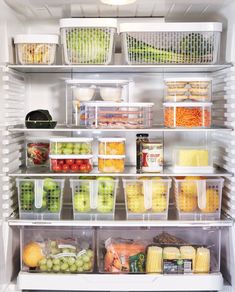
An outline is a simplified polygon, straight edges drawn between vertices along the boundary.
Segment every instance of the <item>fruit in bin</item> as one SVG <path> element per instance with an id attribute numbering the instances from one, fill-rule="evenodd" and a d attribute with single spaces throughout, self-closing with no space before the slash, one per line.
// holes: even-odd
<path id="1" fill-rule="evenodd" d="M 154 195 L 152 198 L 152 211 L 157 213 L 164 212 L 167 208 L 167 196 L 163 194 L 157 194 L 159 195 Z"/>
<path id="2" fill-rule="evenodd" d="M 34 198 L 34 194 L 33 191 L 29 191 L 27 190 L 25 191 L 21 191 L 21 200 L 24 202 L 33 202 Z"/>
<path id="3" fill-rule="evenodd" d="M 44 190 L 47 191 L 53 190 L 57 189 L 58 185 L 57 182 L 56 183 L 53 179 L 49 178 L 45 178 L 47 179 L 44 179 Z"/>
<path id="4" fill-rule="evenodd" d="M 22 182 L 21 185 L 21 190 L 33 190 L 34 186 L 34 183 L 33 182 L 29 182 L 25 181 L 27 182 Z"/>
<path id="5" fill-rule="evenodd" d="M 190 194 L 190 195 L 182 193 L 180 193 L 177 199 L 178 201 L 178 209 L 183 212 L 194 212 L 197 208 L 197 196 Z"/>
<path id="6" fill-rule="evenodd" d="M 47 207 L 47 201 L 48 200 L 44 199 L 42 201 L 42 207 L 40 208 L 46 209 Z"/>
<path id="7" fill-rule="evenodd" d="M 76 192 L 74 196 L 74 209 L 79 212 L 89 212 L 90 210 L 90 194 L 88 193 L 80 192 Z"/>
<path id="8" fill-rule="evenodd" d="M 127 197 L 129 198 L 134 197 L 141 195 L 141 185 L 139 183 L 135 183 L 131 184 L 128 183 L 126 186 L 126 189 L 125 189 Z"/>
<path id="9" fill-rule="evenodd" d="M 44 260 L 44 256 L 42 248 L 39 243 L 35 242 L 30 242 L 26 244 L 23 249 L 22 256 L 23 263 L 28 267 L 33 268 L 37 267 L 39 263 L 43 258 Z"/>
<path id="10" fill-rule="evenodd" d="M 64 148 L 62 151 L 62 154 L 67 155 L 72 155 L 73 153 L 73 149 L 68 148 Z"/>
<path id="11" fill-rule="evenodd" d="M 203 179 L 200 177 L 185 177 L 183 182 L 181 182 L 181 192 L 183 192 L 185 194 L 193 196 L 197 195 L 197 183 L 194 181 L 199 180 Z"/>
<path id="12" fill-rule="evenodd" d="M 98 198 L 97 211 L 103 213 L 111 212 L 113 210 L 114 204 L 114 198 L 112 194 L 106 194 L 108 195 L 104 194 L 106 195 L 98 195 Z"/>
<path id="13" fill-rule="evenodd" d="M 40 265 L 39 268 L 41 272 L 46 272 L 47 270 L 48 269 L 46 264 L 42 265 Z"/>
<path id="14" fill-rule="evenodd" d="M 142 195 L 138 195 L 136 196 L 132 196 L 128 198 L 127 199 L 127 203 L 129 211 L 135 213 L 144 213 L 146 210 L 144 204 L 144 196 Z"/>
<path id="15" fill-rule="evenodd" d="M 206 207 L 200 210 L 204 213 L 212 213 L 218 211 L 219 207 L 219 202 L 220 198 L 219 197 L 218 191 L 215 189 L 208 188 L 206 191 Z"/>
<path id="16" fill-rule="evenodd" d="M 70 168 L 70 166 L 66 164 L 65 163 L 62 167 L 62 171 L 65 172 L 69 172 Z"/>
<path id="17" fill-rule="evenodd" d="M 77 271 L 77 266 L 74 264 L 69 267 L 69 271 L 73 273 Z"/>
<path id="18" fill-rule="evenodd" d="M 60 265 L 53 265 L 52 271 L 53 270 L 55 272 L 59 272 L 60 270 Z"/>
<path id="19" fill-rule="evenodd" d="M 53 212 L 51 213 L 56 213 L 60 211 L 60 202 L 58 201 L 53 201 L 49 203 L 48 207 L 48 211 Z"/>

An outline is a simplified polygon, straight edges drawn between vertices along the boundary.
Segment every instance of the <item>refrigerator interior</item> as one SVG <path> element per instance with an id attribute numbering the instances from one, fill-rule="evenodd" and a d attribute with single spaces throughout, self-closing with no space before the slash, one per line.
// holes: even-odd
<path id="1" fill-rule="evenodd" d="M 175 1 L 137 0 L 136 4 L 118 7 L 100 4 L 99 0 L 81 1 L 69 1 L 68 5 L 64 0 L 46 1 L 6 0 L 0 2 L 0 28 L 3 44 L 0 49 L 0 61 L 2 65 L 0 75 L 0 82 L 3 92 L 0 98 L 2 105 L 0 119 L 2 138 L 1 150 L 4 156 L 0 163 L 2 171 L 1 175 L 2 185 L 0 201 L 2 207 L 0 211 L 0 258 L 5 258 L 0 267 L 0 287 L 9 291 L 16 291 L 16 282 L 20 267 L 20 226 L 9 226 L 7 218 L 13 219 L 17 214 L 17 199 L 15 183 L 15 176 L 8 177 L 8 173 L 17 173 L 18 166 L 23 166 L 22 176 L 24 175 L 25 157 L 25 140 L 29 138 L 68 135 L 96 138 L 112 136 L 119 136 L 127 138 L 127 172 L 134 173 L 135 169 L 135 152 L 131 150 L 135 147 L 135 135 L 142 130 L 132 131 L 104 131 L 100 130 L 68 132 L 9 132 L 6 127 L 24 123 L 24 117 L 29 111 L 40 108 L 48 109 L 55 120 L 60 124 L 65 124 L 66 116 L 65 79 L 126 79 L 134 82 L 129 101 L 142 102 L 154 102 L 155 116 L 153 121 L 157 124 L 163 124 L 164 78 L 175 77 L 211 77 L 213 81 L 213 124 L 217 126 L 235 127 L 235 121 L 232 113 L 234 96 L 234 68 L 227 68 L 214 72 L 198 72 L 185 72 L 179 68 L 172 72 L 140 72 L 121 72 L 121 69 L 111 73 L 104 68 L 100 71 L 94 72 L 90 69 L 84 68 L 82 74 L 75 70 L 67 70 L 61 67 L 52 74 L 37 68 L 33 69 L 18 70 L 14 68 L 6 69 L 5 64 L 14 64 L 14 53 L 12 47 L 12 37 L 19 33 L 59 33 L 58 20 L 63 17 L 117 17 L 121 20 L 128 17 L 134 20 L 137 16 L 140 21 L 153 21 L 155 17 L 165 17 L 165 21 L 223 21 L 223 28 L 221 48 L 221 63 L 235 63 L 235 23 L 234 18 L 235 4 L 232 0 L 200 1 L 195 0 Z M 212 148 L 216 164 L 229 172 L 234 173 L 235 166 L 233 149 L 234 141 L 234 132 L 218 131 L 196 131 L 149 131 L 151 138 L 164 141 L 164 159 L 167 164 L 172 164 L 172 149 L 178 143 L 185 143 L 199 146 L 203 144 Z M 235 231 L 232 223 L 221 228 L 221 270 L 226 285 L 224 289 L 233 290 L 235 285 Z M 235 188 L 235 181 L 233 177 L 226 176 L 222 207 L 224 215 L 223 219 L 235 218 L 234 192 Z M 64 202 L 63 218 L 72 220 L 71 205 L 71 196 L 67 181 Z M 124 220 L 124 197 L 123 190 L 120 184 L 117 198 L 118 206 L 115 219 Z M 115 59 L 116 64 L 121 64 L 120 46 L 117 45 Z M 61 50 L 58 50 L 57 64 L 61 64 Z M 110 282 L 110 290 L 116 290 Z M 120 283 L 124 280 L 120 277 Z M 175 218 L 173 213 L 171 219 Z M 53 281 L 59 279 L 55 277 Z M 124 285 L 119 288 L 124 289 Z M 19 97 L 15 98 L 18 93 Z"/>

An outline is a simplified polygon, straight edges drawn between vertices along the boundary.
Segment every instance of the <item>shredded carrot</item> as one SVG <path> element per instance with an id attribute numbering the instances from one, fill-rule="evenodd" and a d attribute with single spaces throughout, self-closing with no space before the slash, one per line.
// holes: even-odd
<path id="1" fill-rule="evenodd" d="M 206 109 L 202 109 L 201 107 L 177 107 L 175 110 L 174 107 L 167 107 L 166 109 L 165 107 L 164 118 L 164 123 L 166 127 L 184 127 L 188 128 L 195 127 L 210 127 L 211 125 L 211 116 L 210 112 Z"/>

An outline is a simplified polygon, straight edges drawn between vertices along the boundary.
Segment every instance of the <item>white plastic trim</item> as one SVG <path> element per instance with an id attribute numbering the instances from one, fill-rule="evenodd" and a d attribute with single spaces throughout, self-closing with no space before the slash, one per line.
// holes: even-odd
<path id="1" fill-rule="evenodd" d="M 54 44 L 58 44 L 59 42 L 59 40 L 58 35 L 40 34 L 19 34 L 21 35 L 16 35 L 14 39 L 14 43 L 16 44 L 25 43 L 37 43 Z"/>
<path id="2" fill-rule="evenodd" d="M 80 27 L 106 27 L 117 28 L 117 19 L 111 18 L 69 18 L 63 18 L 65 19 L 60 19 L 60 28 Z"/>

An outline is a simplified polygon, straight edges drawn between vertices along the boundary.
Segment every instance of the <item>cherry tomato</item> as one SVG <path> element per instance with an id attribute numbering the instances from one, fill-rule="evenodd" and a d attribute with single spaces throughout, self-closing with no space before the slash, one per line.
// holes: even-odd
<path id="1" fill-rule="evenodd" d="M 88 164 L 89 162 L 89 160 L 87 159 L 83 159 L 82 162 L 84 164 Z"/>
<path id="2" fill-rule="evenodd" d="M 78 172 L 79 170 L 79 166 L 76 164 L 72 164 L 71 167 L 71 171 L 74 172 Z"/>
<path id="3" fill-rule="evenodd" d="M 67 164 L 65 164 L 62 166 L 63 172 L 68 172 L 70 169 L 69 165 Z"/>
<path id="4" fill-rule="evenodd" d="M 59 159 L 58 161 L 57 159 L 57 164 L 62 165 L 64 164 L 64 160 L 63 159 Z"/>
<path id="5" fill-rule="evenodd" d="M 62 170 L 62 166 L 57 164 L 58 165 L 54 165 L 53 167 L 53 171 L 57 172 L 61 172 Z"/>
<path id="6" fill-rule="evenodd" d="M 74 159 L 66 159 L 65 161 L 67 165 L 73 165 L 74 163 Z"/>
<path id="7" fill-rule="evenodd" d="M 51 159 L 51 164 L 53 165 L 57 165 L 57 160 L 55 159 Z"/>
<path id="8" fill-rule="evenodd" d="M 76 159 L 75 162 L 77 165 L 81 165 L 83 162 L 83 160 L 81 159 Z"/>
<path id="9" fill-rule="evenodd" d="M 87 166 L 89 165 L 85 164 L 81 164 L 79 167 L 79 170 L 82 172 L 87 172 Z"/>
<path id="10" fill-rule="evenodd" d="M 90 163 L 86 165 L 87 171 L 88 172 L 90 172 L 92 169 L 92 165 Z"/>

